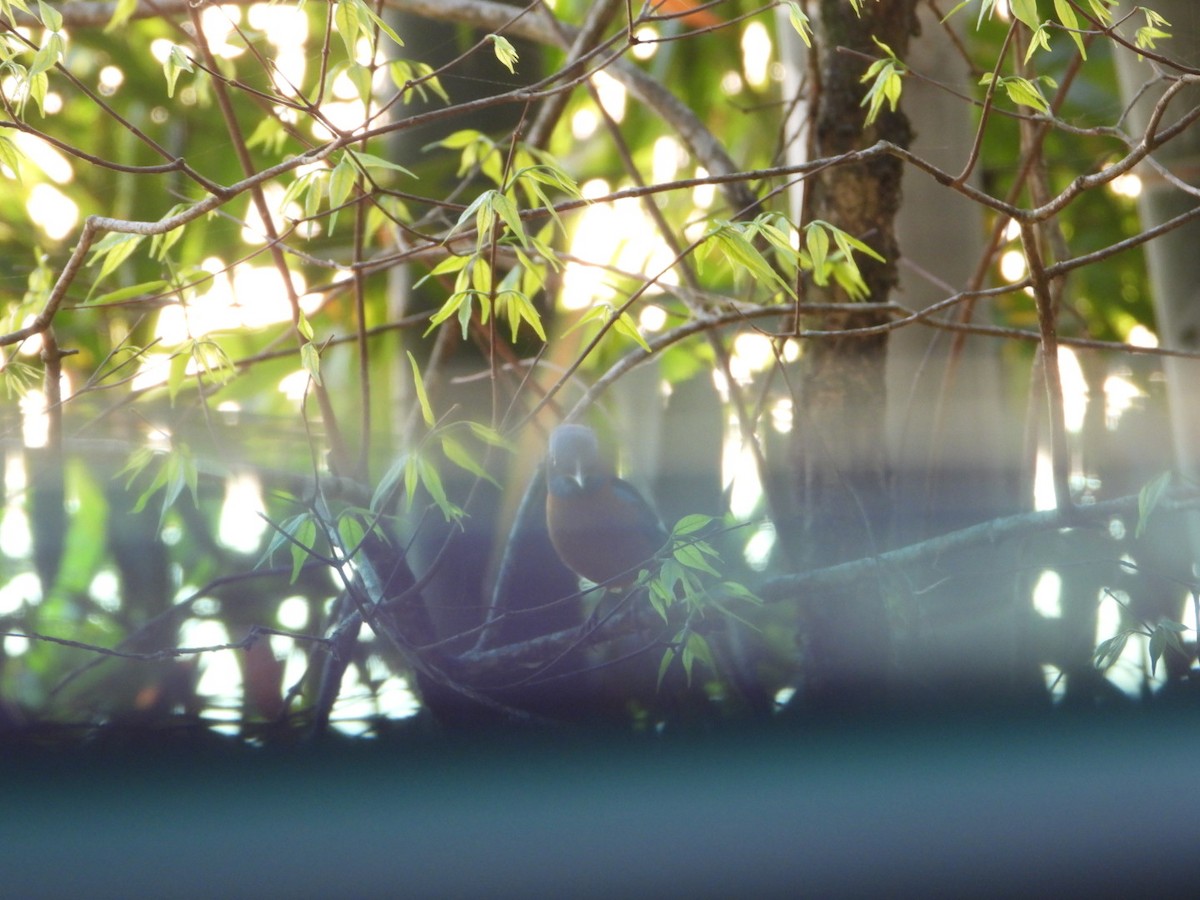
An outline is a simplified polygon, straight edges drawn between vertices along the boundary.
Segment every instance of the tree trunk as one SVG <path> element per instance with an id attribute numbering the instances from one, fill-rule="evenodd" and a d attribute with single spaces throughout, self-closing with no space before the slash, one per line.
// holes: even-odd
<path id="1" fill-rule="evenodd" d="M 867 337 L 850 336 L 809 340 L 802 348 L 790 453 L 790 467 L 799 521 L 781 531 L 795 565 L 825 565 L 878 552 L 891 520 L 886 452 L 886 333 Z M 879 38 L 902 58 L 916 29 L 915 0 L 888 0 L 864 5 L 861 16 L 839 0 L 822 0 L 815 26 L 816 99 L 813 140 L 817 157 L 837 156 L 885 140 L 907 147 L 912 134 L 903 112 L 885 110 L 867 127 L 863 100 L 870 85 L 861 82 L 870 60 L 882 52 L 871 38 Z M 864 584 L 853 594 L 803 597 L 806 670 L 803 699 L 815 708 L 840 709 L 873 704 L 883 698 L 890 658 L 889 633 L 880 584 Z M 823 219 L 873 247 L 886 261 L 858 258 L 870 303 L 887 301 L 898 280 L 895 220 L 901 201 L 902 163 L 887 156 L 861 163 L 831 167 L 810 181 L 805 220 Z M 803 320 L 803 327 L 826 330 L 883 323 L 882 318 L 850 313 Z M 819 289 L 807 285 L 807 298 L 821 303 L 851 300 L 837 286 Z"/>

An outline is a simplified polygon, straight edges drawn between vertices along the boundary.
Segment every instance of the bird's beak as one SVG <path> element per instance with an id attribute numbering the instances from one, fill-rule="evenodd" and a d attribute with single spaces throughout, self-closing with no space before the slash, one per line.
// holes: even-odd
<path id="1" fill-rule="evenodd" d="M 578 485 L 581 490 L 584 488 L 584 473 L 582 465 L 582 460 L 576 458 L 574 470 L 569 477 Z"/>

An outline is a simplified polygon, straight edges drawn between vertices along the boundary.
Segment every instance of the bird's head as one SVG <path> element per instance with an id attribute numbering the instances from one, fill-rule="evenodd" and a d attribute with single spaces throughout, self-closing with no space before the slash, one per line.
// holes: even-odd
<path id="1" fill-rule="evenodd" d="M 550 489 L 558 493 L 566 493 L 585 490 L 588 485 L 588 480 L 604 474 L 604 467 L 601 459 L 598 441 L 595 433 L 590 427 L 579 425 L 561 425 L 551 433 L 548 458 L 548 469 Z"/>

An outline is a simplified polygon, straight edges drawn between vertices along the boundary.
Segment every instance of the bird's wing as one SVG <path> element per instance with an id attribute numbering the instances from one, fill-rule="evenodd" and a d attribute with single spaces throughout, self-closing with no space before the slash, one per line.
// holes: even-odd
<path id="1" fill-rule="evenodd" d="M 614 492 L 622 501 L 636 508 L 636 527 L 639 533 L 658 550 L 666 543 L 669 535 L 653 509 L 633 485 L 621 478 L 614 478 L 612 483 Z"/>

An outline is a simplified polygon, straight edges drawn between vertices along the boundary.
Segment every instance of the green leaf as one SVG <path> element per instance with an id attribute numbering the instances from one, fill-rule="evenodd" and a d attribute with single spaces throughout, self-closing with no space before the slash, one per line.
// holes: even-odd
<path id="1" fill-rule="evenodd" d="M 519 58 L 517 51 L 507 39 L 499 35 L 487 35 L 494 45 L 494 50 L 496 57 L 510 72 L 515 74 L 515 65 Z"/>
<path id="2" fill-rule="evenodd" d="M 1093 654 L 1093 664 L 1099 671 L 1105 671 L 1118 661 L 1123 652 L 1131 632 L 1123 631 L 1117 635 L 1100 643 Z"/>
<path id="3" fill-rule="evenodd" d="M 490 427 L 470 420 L 467 424 L 472 433 L 479 439 L 490 445 L 503 449 L 510 452 L 515 452 L 515 446 L 494 429 Z"/>
<path id="4" fill-rule="evenodd" d="M 748 602 L 760 606 L 764 604 L 763 599 L 741 583 L 727 581 L 721 583 L 720 587 L 723 593 L 732 598 Z"/>
<path id="5" fill-rule="evenodd" d="M 438 147 L 454 150 L 464 150 L 470 146 L 481 142 L 492 147 L 492 141 L 476 129 L 464 129 L 455 132 L 442 140 L 425 145 L 423 149 L 427 150 Z M 460 169 L 458 174 L 463 174 L 464 170 Z"/>
<path id="6" fill-rule="evenodd" d="M 192 346 L 192 356 L 200 370 L 207 378 L 219 380 L 222 384 L 236 373 L 236 367 L 232 360 L 222 347 L 211 339 L 197 340 Z"/>
<path id="7" fill-rule="evenodd" d="M 806 246 L 813 268 L 813 276 L 815 283 L 822 286 L 828 283 L 829 273 L 827 266 L 827 256 L 830 243 L 829 235 L 821 225 L 821 223 L 815 222 L 805 228 Z"/>
<path id="8" fill-rule="evenodd" d="M 133 298 L 139 298 L 161 294 L 170 284 L 163 280 L 153 280 L 118 289 L 95 297 L 91 302 L 97 306 L 108 304 L 117 304 Z"/>
<path id="9" fill-rule="evenodd" d="M 422 457 L 414 457 L 416 470 L 421 484 L 430 495 L 438 509 L 442 512 L 446 521 L 456 521 L 464 515 L 463 511 L 449 500 L 439 473 L 435 467 Z"/>
<path id="10" fill-rule="evenodd" d="M 658 613 L 665 623 L 669 621 L 668 610 L 674 601 L 674 596 L 669 586 L 664 581 L 660 570 L 659 576 L 652 580 L 649 586 L 649 596 L 653 609 Z"/>
<path id="11" fill-rule="evenodd" d="M 448 95 L 437 77 L 432 75 L 434 69 L 427 63 L 396 59 L 390 61 L 388 65 L 389 73 L 394 86 L 406 94 L 402 100 L 407 104 L 419 97 L 422 101 L 428 100 L 428 92 L 431 91 L 447 103 L 451 102 Z"/>
<path id="12" fill-rule="evenodd" d="M 143 238 L 143 235 L 135 234 L 114 232 L 107 235 L 92 247 L 92 255 L 87 264 L 92 267 L 100 260 L 104 260 L 96 277 L 94 285 L 100 282 L 123 264 L 134 251 Z"/>
<path id="13" fill-rule="evenodd" d="M 1179 635 L 1187 632 L 1191 629 L 1179 622 L 1165 617 L 1161 617 L 1159 623 L 1159 627 L 1163 628 L 1175 635 Z M 1180 648 L 1182 651 L 1182 644 Z"/>
<path id="14" fill-rule="evenodd" d="M 696 659 L 702 662 L 710 669 L 715 671 L 716 667 L 714 659 L 709 645 L 706 639 L 701 635 L 693 631 L 688 636 L 685 648 Z"/>
<path id="15" fill-rule="evenodd" d="M 362 13 L 384 33 L 396 46 L 401 47 L 405 46 L 404 42 L 385 20 L 378 15 L 370 6 L 360 0 L 355 1 L 360 5 Z"/>
<path id="16" fill-rule="evenodd" d="M 388 469 L 383 477 L 377 484 L 372 496 L 369 506 L 372 513 L 381 513 L 383 503 L 389 500 L 394 489 L 398 482 L 404 477 L 408 467 L 409 455 L 405 454 L 397 458 Z"/>
<path id="17" fill-rule="evenodd" d="M 418 399 L 425 424 L 429 427 L 433 427 L 436 421 L 425 388 L 418 364 L 411 351 L 406 351 L 413 373 L 414 389 Z"/>
<path id="18" fill-rule="evenodd" d="M 516 235 L 523 247 L 529 249 L 529 240 L 520 217 L 520 213 L 513 201 L 502 193 L 492 191 L 492 206 L 506 224 L 511 232 Z"/>
<path id="19" fill-rule="evenodd" d="M 431 316 L 429 328 L 425 331 L 426 335 L 433 331 L 436 327 L 457 313 L 464 341 L 468 337 L 472 307 L 472 299 L 477 293 L 473 291 L 462 291 L 452 294 L 439 310 Z"/>
<path id="20" fill-rule="evenodd" d="M 316 346 L 312 341 L 307 341 L 300 347 L 301 360 L 303 368 L 307 371 L 313 382 L 319 386 L 322 385 L 320 369 L 320 356 Z"/>
<path id="21" fill-rule="evenodd" d="M 297 517 L 294 530 L 291 534 L 294 540 L 289 546 L 292 562 L 292 568 L 290 576 L 291 583 L 295 583 L 301 573 L 304 565 L 312 554 L 312 550 L 317 536 L 317 523 L 311 515 Z"/>
<path id="22" fill-rule="evenodd" d="M 113 14 L 111 18 L 104 28 L 104 33 L 110 33 L 117 30 L 128 22 L 132 17 L 137 8 L 138 0 L 118 0 L 115 4 Z"/>
<path id="23" fill-rule="evenodd" d="M 287 543 L 292 561 L 291 580 L 293 584 L 298 577 L 304 564 L 312 554 L 311 548 L 316 538 L 317 533 L 315 520 L 309 511 L 292 517 L 273 527 L 272 538 L 255 567 L 260 567 L 269 562 L 280 548 Z"/>
<path id="24" fill-rule="evenodd" d="M 1110 24 L 1113 20 L 1112 14 L 1108 7 L 1116 4 L 1119 0 L 1088 0 L 1090 7 L 1095 18 L 1105 25 Z"/>
<path id="25" fill-rule="evenodd" d="M 1158 661 L 1162 655 L 1166 640 L 1164 631 L 1160 628 L 1156 628 L 1151 634 L 1148 646 L 1148 651 L 1150 659 L 1152 676 L 1156 674 L 1156 666 Z"/>
<path id="26" fill-rule="evenodd" d="M 1026 78 L 1015 76 L 1000 79 L 1001 85 L 1005 90 L 1010 99 L 1015 103 L 1033 108 L 1043 113 L 1049 113 L 1049 108 L 1047 103 L 1036 83 Z M 992 73 L 987 73 L 980 83 L 990 83 Z"/>
<path id="27" fill-rule="evenodd" d="M 457 286 L 461 290 L 468 285 L 483 298 L 491 294 L 493 287 L 493 271 L 485 256 L 477 255 L 471 259 L 467 272 L 460 274 Z M 486 324 L 487 316 L 486 308 L 482 319 Z"/>
<path id="28" fill-rule="evenodd" d="M 314 338 L 314 330 L 310 322 L 302 309 L 299 312 L 297 328 L 302 337 L 311 342 Z"/>
<path id="29" fill-rule="evenodd" d="M 153 450 L 145 446 L 132 452 L 124 467 L 117 473 L 117 477 L 128 475 L 125 485 L 126 489 L 130 488 L 133 482 L 149 465 L 159 455 Z"/>
<path id="30" fill-rule="evenodd" d="M 691 514 L 678 520 L 672 531 L 672 537 L 679 537 L 684 536 L 698 532 L 706 528 L 714 521 L 714 517 L 701 514 Z"/>
<path id="31" fill-rule="evenodd" d="M 1036 31 L 1040 23 L 1037 8 L 1037 0 L 1010 0 L 1009 6 L 1014 16 L 1032 31 Z"/>
<path id="32" fill-rule="evenodd" d="M 626 310 L 618 314 L 613 324 L 614 331 L 633 340 L 647 353 L 651 353 L 651 348 L 641 333 L 633 319 Z"/>
<path id="33" fill-rule="evenodd" d="M 896 110 L 902 91 L 902 76 L 907 70 L 888 45 L 872 37 L 875 44 L 886 54 L 886 58 L 874 61 L 860 80 L 863 84 L 872 80 L 872 84 L 860 105 L 868 106 L 868 112 L 865 122 L 866 126 L 872 124 L 882 109 L 884 103 L 888 103 L 892 111 Z"/>
<path id="34" fill-rule="evenodd" d="M 1138 520 L 1135 530 L 1135 538 L 1142 538 L 1151 516 L 1168 492 L 1172 479 L 1172 474 L 1169 470 L 1161 473 L 1141 488 L 1138 497 Z"/>
<path id="35" fill-rule="evenodd" d="M 38 0 L 39 17 L 43 25 L 51 32 L 57 32 L 61 31 L 63 22 L 61 13 L 56 9 L 43 2 L 43 0 Z"/>
<path id="36" fill-rule="evenodd" d="M 21 178 L 21 161 L 25 156 L 18 146 L 8 138 L 0 135 L 0 164 L 11 170 L 15 179 L 19 182 Z"/>
<path id="37" fill-rule="evenodd" d="M 1040 49 L 1048 52 L 1051 50 L 1049 38 L 1049 28 L 1048 23 L 1043 23 L 1033 33 L 1023 62 L 1028 63 L 1036 51 Z"/>
<path id="38" fill-rule="evenodd" d="M 473 257 L 450 255 L 435 266 L 413 285 L 414 289 L 420 286 L 427 280 L 438 275 L 454 273 L 462 270 L 470 263 Z"/>
<path id="39" fill-rule="evenodd" d="M 62 58 L 64 47 L 63 39 L 60 33 L 54 32 L 49 34 L 45 42 L 38 50 L 35 55 L 27 76 L 31 80 L 48 71 Z"/>
<path id="40" fill-rule="evenodd" d="M 365 530 L 362 522 L 358 516 L 353 514 L 339 516 L 337 529 L 342 548 L 348 558 L 357 551 L 365 536 Z"/>
<path id="41" fill-rule="evenodd" d="M 490 209 L 489 204 L 490 195 L 496 193 L 490 190 L 484 192 L 468 205 L 460 215 L 458 219 L 446 235 L 445 242 L 449 240 L 458 230 L 466 225 L 473 219 L 484 226 L 479 228 L 479 235 L 477 239 L 481 244 L 485 238 L 485 232 L 490 229 L 490 221 L 485 222 L 478 217 L 479 212 L 486 208 Z"/>
<path id="42" fill-rule="evenodd" d="M 161 478 L 156 480 L 165 489 L 158 527 L 160 531 L 165 523 L 166 516 L 185 488 L 189 490 L 193 503 L 197 503 L 198 472 L 193 457 L 184 445 L 176 445 L 168 453 L 164 454 L 165 462 L 161 471 Z"/>
<path id="43" fill-rule="evenodd" d="M 167 82 L 168 98 L 173 97 L 178 77 L 181 72 L 191 73 L 194 71 L 192 63 L 185 50 L 178 45 L 173 44 L 163 65 L 164 73 Z"/>
<path id="44" fill-rule="evenodd" d="M 739 267 L 747 272 L 754 279 L 761 282 L 779 284 L 790 296 L 795 296 L 793 289 L 767 261 L 753 244 L 749 232 L 755 231 L 752 223 L 741 223 L 717 222 L 704 237 L 704 242 L 711 243 L 714 253 L 718 248 L 735 268 Z"/>
<path id="45" fill-rule="evenodd" d="M 1155 49 L 1157 40 L 1170 38 L 1171 34 L 1158 26 L 1170 27 L 1170 23 L 1158 13 L 1144 7 L 1139 7 L 1145 18 L 1146 24 L 1135 32 L 1135 41 L 1139 49 Z"/>
<path id="46" fill-rule="evenodd" d="M 801 9 L 799 3 L 792 0 L 784 5 L 788 6 L 789 16 L 789 22 L 807 47 L 811 48 L 813 34 L 809 18 Z"/>
<path id="47" fill-rule="evenodd" d="M 37 106 L 41 115 L 45 117 L 45 99 L 48 92 L 48 76 L 44 71 L 28 76 L 26 80 L 27 88 L 27 97 L 33 99 Z M 24 101 L 22 101 L 21 109 L 23 113 Z"/>
<path id="48" fill-rule="evenodd" d="M 289 135 L 281 122 L 275 117 L 271 115 L 265 115 L 259 121 L 254 130 L 246 140 L 246 146 L 251 149 L 261 147 L 268 152 L 276 155 L 280 153 Z"/>
<path id="49" fill-rule="evenodd" d="M 183 235 L 185 227 L 181 225 L 165 232 L 154 233 L 151 237 L 151 243 L 150 254 L 152 258 L 163 261 L 169 251 Z M 170 219 L 187 208 L 187 204 L 180 203 L 173 206 L 159 221 Z"/>
<path id="50" fill-rule="evenodd" d="M 846 232 L 826 222 L 817 221 L 833 236 L 834 240 L 842 254 L 848 259 L 852 259 L 852 251 L 857 251 L 865 254 L 880 262 L 886 262 L 885 257 L 865 243 Z"/>
<path id="51" fill-rule="evenodd" d="M 335 29 L 343 41 L 347 56 L 351 61 L 355 60 L 356 45 L 360 28 L 359 12 L 363 9 L 363 4 L 354 0 L 337 0 L 334 11 L 334 23 Z"/>
<path id="52" fill-rule="evenodd" d="M 515 344 L 521 322 L 527 322 L 543 342 L 548 339 L 543 327 L 540 314 L 529 299 L 523 294 L 514 290 L 507 290 L 497 294 L 496 301 L 502 305 L 511 327 L 511 339 Z"/>
<path id="53" fill-rule="evenodd" d="M 720 578 L 720 573 L 711 566 L 697 543 L 690 543 L 675 547 L 673 551 L 674 558 L 685 567 L 705 572 Z"/>
<path id="54" fill-rule="evenodd" d="M 477 477 L 485 480 L 499 488 L 500 484 L 472 457 L 470 453 L 462 444 L 450 437 L 442 435 L 440 439 L 442 449 L 447 458 L 454 464 Z"/>
<path id="55" fill-rule="evenodd" d="M 360 151 L 347 150 L 347 153 L 365 169 L 380 169 L 397 172 L 417 180 L 418 176 L 408 169 L 394 162 L 373 154 Z"/>
<path id="56" fill-rule="evenodd" d="M 349 155 L 345 154 L 333 169 L 330 175 L 328 187 L 329 204 L 331 209 L 337 208 L 344 204 L 349 197 L 358 176 L 358 171 Z"/>
<path id="57" fill-rule="evenodd" d="M 668 647 L 665 651 L 659 665 L 656 686 L 656 691 L 661 689 L 663 679 L 675 657 L 676 653 L 673 648 Z"/>
<path id="58" fill-rule="evenodd" d="M 1082 58 L 1086 60 L 1086 48 L 1082 36 L 1078 31 L 1079 23 L 1075 12 L 1067 0 L 1053 0 L 1057 16 L 1061 24 L 1067 29 L 1070 36 L 1076 45 Z"/>

